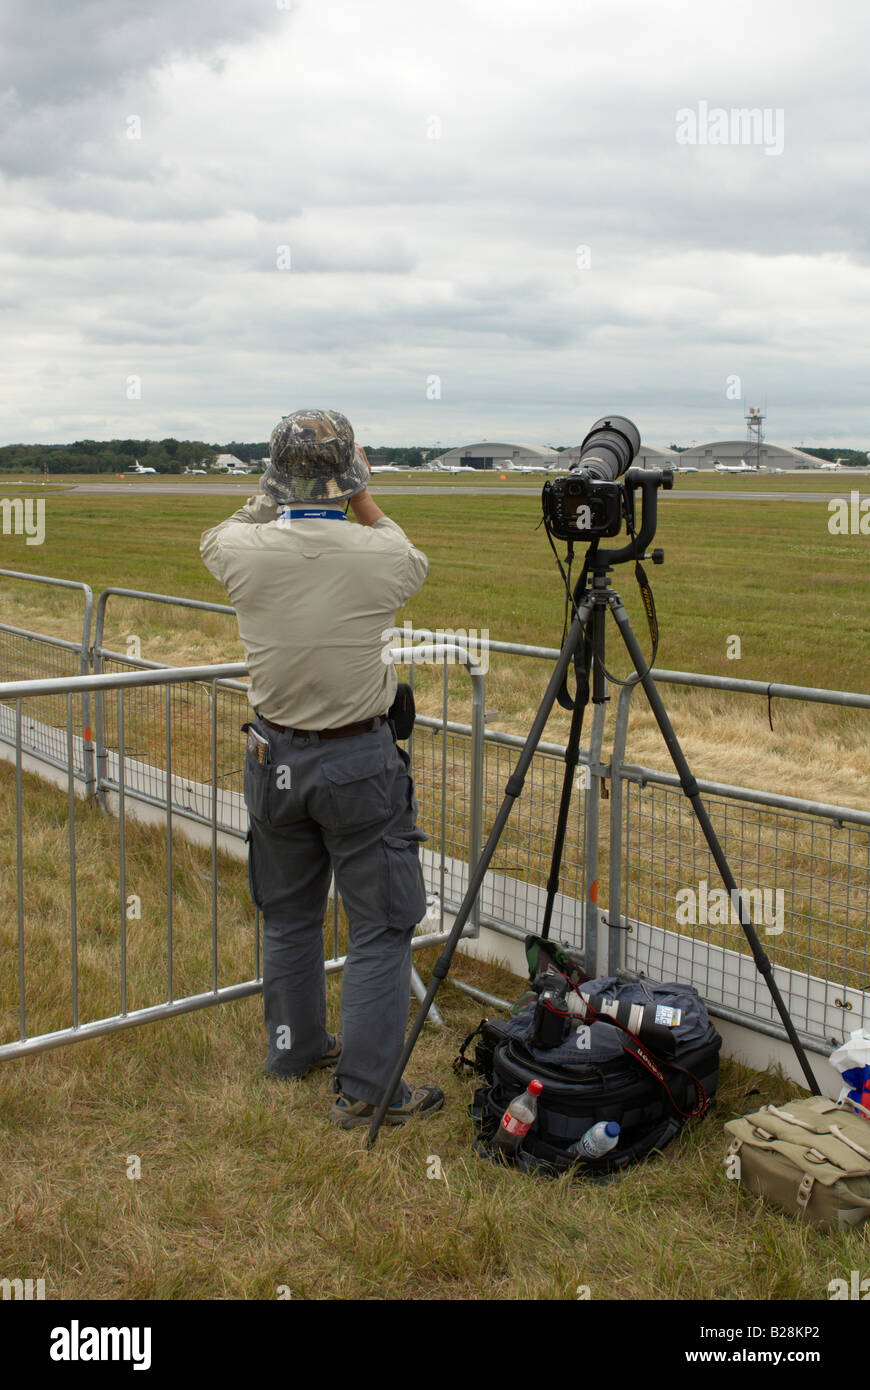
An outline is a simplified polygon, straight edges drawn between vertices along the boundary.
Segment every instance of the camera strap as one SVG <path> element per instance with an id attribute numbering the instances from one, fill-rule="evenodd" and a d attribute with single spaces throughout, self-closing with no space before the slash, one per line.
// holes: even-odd
<path id="1" fill-rule="evenodd" d="M 646 1049 L 633 1034 L 627 1033 L 627 1039 L 623 1045 L 624 1052 L 639 1062 L 662 1085 L 675 1111 L 685 1118 L 699 1118 L 705 1114 L 708 1106 L 708 1099 L 703 1087 L 696 1076 L 671 1062 L 657 1058 Z M 694 1099 L 691 1110 L 683 1110 L 676 1102 L 662 1070 L 662 1066 L 675 1071 L 688 1078 L 694 1089 Z"/>
<path id="2" fill-rule="evenodd" d="M 569 624 L 576 612 L 570 580 L 571 567 L 573 560 L 573 544 L 569 542 L 567 575 L 563 569 L 548 529 L 547 534 L 565 584 L 566 596 L 562 635 L 560 646 L 564 646 Z M 584 648 L 579 646 L 574 656 L 574 663 L 577 682 L 577 694 L 573 699 L 568 692 L 567 673 L 556 696 L 559 705 L 567 711 L 573 711 L 580 693 L 585 674 L 583 667 L 584 659 Z M 585 593 L 589 569 L 589 553 L 588 551 L 576 590 Z M 597 549 L 597 539 L 593 544 L 592 550 Z"/>
<path id="3" fill-rule="evenodd" d="M 635 574 L 647 617 L 653 651 L 650 667 L 654 662 L 659 639 L 659 634 L 654 599 L 648 578 L 639 560 L 635 564 Z"/>
<path id="4" fill-rule="evenodd" d="M 459 1053 L 452 1063 L 452 1067 L 455 1074 L 461 1076 L 467 1072 L 474 1073 L 476 1069 L 475 1063 L 466 1056 L 467 1051 L 474 1039 L 480 1035 L 487 1020 L 485 1017 L 470 1034 L 466 1037 L 461 1046 Z"/>

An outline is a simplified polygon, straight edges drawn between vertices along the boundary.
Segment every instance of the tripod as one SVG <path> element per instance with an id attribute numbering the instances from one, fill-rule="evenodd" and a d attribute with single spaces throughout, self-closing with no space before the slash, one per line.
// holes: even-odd
<path id="1" fill-rule="evenodd" d="M 572 663 L 577 673 L 577 687 L 565 760 L 566 766 L 556 830 L 542 935 L 548 935 L 564 840 L 574 769 L 577 762 L 582 721 L 589 699 L 590 671 L 593 677 L 592 703 L 606 700 L 604 655 L 606 610 L 610 608 L 686 794 L 733 905 L 739 905 L 740 924 L 749 945 L 757 968 L 764 979 L 812 1094 L 821 1092 L 773 974 L 772 963 L 763 948 L 700 795 L 699 788 L 683 752 L 619 595 L 609 586 L 608 576 L 613 565 L 632 558 L 639 559 L 656 530 L 657 487 L 670 485 L 665 473 L 632 469 L 626 474 L 626 487 L 643 490 L 643 523 L 639 534 L 620 550 L 598 551 L 596 540 L 588 549 L 582 577 L 573 594 L 574 618 L 516 765 L 505 786 L 504 797 L 461 904 L 405 1044 L 405 1048 L 370 1124 L 366 1147 L 372 1148 L 390 1101 L 398 1087 L 437 990 L 448 973 L 453 956 L 513 806 L 522 791 L 526 774 Z M 592 581 L 580 592 L 587 574 Z"/>

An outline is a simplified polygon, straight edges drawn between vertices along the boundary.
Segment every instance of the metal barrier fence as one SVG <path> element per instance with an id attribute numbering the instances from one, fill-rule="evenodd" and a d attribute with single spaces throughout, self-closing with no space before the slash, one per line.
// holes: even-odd
<path id="1" fill-rule="evenodd" d="M 870 1025 L 870 997 L 867 993 L 870 917 L 870 812 L 699 779 L 700 789 L 801 1039 L 809 1049 L 826 1053 L 854 1029 Z M 610 970 L 692 982 L 719 1016 L 780 1038 L 785 1034 L 740 928 L 737 906 L 729 900 L 677 776 L 624 761 L 632 685 L 621 690 L 613 744 L 608 928 Z M 661 670 L 652 672 L 658 685 L 679 685 L 774 699 L 870 710 L 869 696 Z"/>
<path id="2" fill-rule="evenodd" d="M 19 795 L 23 751 L 64 769 L 76 780 L 96 761 L 96 776 L 85 777 L 87 792 L 94 791 L 103 809 L 125 811 L 127 800 L 149 805 L 164 815 L 170 845 L 173 816 L 242 838 L 247 823 L 242 802 L 243 750 L 239 728 L 249 711 L 246 685 L 226 670 L 208 682 L 150 679 L 118 685 L 104 680 L 77 684 L 85 701 L 94 695 L 96 740 L 92 743 L 89 705 L 79 733 L 58 704 L 62 687 L 42 687 L 42 704 L 49 718 L 33 718 L 0 703 L 0 741 L 15 745 Z M 454 661 L 473 666 L 468 652 L 424 642 L 392 654 L 395 660 L 408 662 L 411 683 L 419 663 L 436 661 L 443 669 L 441 718 L 420 715 L 410 746 L 422 809 L 421 823 L 438 849 L 424 851 L 424 871 L 432 900 L 427 920 L 438 919 L 438 934 L 428 940 L 445 939 L 445 913 L 458 905 L 479 852 L 482 815 L 494 808 L 522 740 L 512 735 L 491 733 L 486 768 L 482 756 L 484 701 L 481 674 L 472 671 L 474 689 L 472 725 L 448 718 L 448 668 Z M 529 779 L 523 806 L 525 820 L 505 840 L 482 901 L 475 904 L 465 935 L 476 936 L 481 922 L 517 939 L 538 927 L 549 856 L 545 830 L 555 806 L 552 772 L 563 751 L 558 745 L 542 745 Z M 14 646 L 17 629 L 0 628 L 0 672 L 7 677 L 37 677 L 46 674 L 46 654 L 58 646 L 75 651 L 82 668 L 92 664 L 98 676 L 168 671 L 164 665 L 108 649 L 103 642 L 108 601 L 113 597 L 235 616 L 232 607 L 112 586 L 98 597 L 94 645 L 85 651 L 93 603 L 90 592 L 82 649 L 59 639 L 28 631 L 26 652 Z M 248 980 L 178 1001 L 172 997 L 172 948 L 169 944 L 166 968 L 169 1002 L 127 1011 L 122 939 L 120 1015 L 52 1031 L 11 1044 L 13 1052 L 28 1051 L 142 1021 L 236 997 L 257 987 Z M 569 837 L 564 889 L 557 899 L 554 925 L 578 946 L 583 940 L 583 902 L 578 900 L 585 821 L 582 817 L 575 845 Z M 338 898 L 333 894 L 333 958 L 326 968 L 340 968 Z M 506 653 L 550 659 L 551 651 L 494 643 Z M 496 1006 L 503 1002 L 455 978 L 454 985 Z M 75 872 L 71 859 L 70 932 L 75 940 Z M 425 989 L 414 971 L 414 987 L 421 998 Z M 120 702 L 106 699 L 108 689 L 122 693 Z M 418 631 L 408 637 L 411 642 L 432 635 Z M 168 895 L 171 939 L 171 862 Z M 44 576 L 13 575 L 41 583 Z M 29 683 L 27 693 L 35 695 L 40 686 Z M 429 1018 L 440 1022 L 434 1006 Z M 120 870 L 122 901 L 125 874 Z"/>
<path id="3" fill-rule="evenodd" d="M 583 951 L 589 973 L 618 972 L 693 982 L 716 1014 L 773 1036 L 784 1036 L 740 931 L 737 916 L 721 903 L 721 884 L 675 775 L 626 761 L 626 743 L 632 687 L 623 687 L 618 704 L 611 763 L 602 762 L 605 715 L 601 706 L 593 709 L 589 747 L 580 752 L 586 781 L 574 801 L 551 935 Z M 805 1046 L 824 1053 L 855 1027 L 868 1026 L 867 943 L 870 930 L 870 813 L 723 783 L 699 783 L 738 882 L 749 896 L 752 913 Z M 69 708 L 63 721 L 14 718 L 0 690 L 0 741 L 72 770 L 107 806 L 120 795 L 121 766 L 138 799 L 163 812 L 239 838 L 243 835 L 241 726 L 248 709 L 243 667 L 223 667 L 204 684 L 191 677 L 166 680 L 167 668 L 108 649 L 102 641 L 109 597 L 234 615 L 233 608 L 140 591 L 109 589 L 98 598 L 95 643 L 86 656 L 103 677 L 152 672 L 157 679 L 126 684 L 123 759 L 117 702 L 105 699 L 106 684 L 94 686 L 96 743 L 90 750 L 85 715 L 78 738 L 69 736 Z M 407 630 L 401 654 L 413 682 L 422 665 L 441 659 L 441 716 L 420 715 L 410 746 L 423 826 L 431 838 L 424 865 L 439 936 L 445 935 L 445 913 L 459 906 L 483 829 L 491 823 L 524 739 L 483 727 L 482 679 L 476 683 L 480 744 L 471 723 L 450 717 L 448 648 L 427 642 L 428 630 Z M 564 746 L 542 742 L 488 875 L 471 924 L 517 940 L 539 929 L 564 764 Z M 657 682 L 867 710 L 870 696 L 655 670 Z M 53 660 L 82 661 L 83 646 L 0 624 L 0 675 L 24 677 Z M 511 663 L 555 661 L 557 650 L 491 641 L 487 653 Z M 611 788 L 608 834 L 598 835 L 602 778 Z M 608 859 L 608 908 L 598 903 L 599 854 Z M 333 955 L 337 956 L 337 903 L 333 923 Z M 87 758 L 95 754 L 95 770 L 88 782 Z M 15 578 L 44 579 L 0 570 Z M 186 733 L 173 742 L 167 730 Z"/>
<path id="4" fill-rule="evenodd" d="M 0 953 L 17 977 L 17 1007 L 0 990 L 0 1060 L 33 1053 L 261 992 L 259 917 L 248 899 L 246 875 L 229 888 L 219 878 L 219 844 L 223 826 L 239 819 L 218 783 L 218 696 L 221 683 L 246 674 L 241 663 L 10 682 L 0 684 L 0 702 L 14 702 L 15 792 L 15 931 L 0 938 Z M 23 769 L 24 703 L 64 698 L 67 802 L 65 825 L 53 815 L 27 823 L 32 838 L 25 837 Z M 183 803 L 190 781 L 175 769 L 172 691 L 197 682 L 208 683 L 211 716 L 205 729 L 211 761 L 207 808 L 200 803 L 193 818 L 209 828 L 207 854 L 174 835 L 176 818 L 190 813 Z M 106 753 L 102 791 L 112 790 L 117 803 L 117 822 L 107 819 L 92 800 L 77 807 L 78 758 L 81 740 L 75 731 L 74 701 L 84 693 L 114 694 L 117 749 Z M 163 702 L 164 756 L 162 769 L 143 764 L 149 780 L 141 786 L 142 760 L 129 755 L 126 732 L 128 695 L 155 688 Z M 158 889 L 153 836 L 136 845 L 137 879 L 131 874 L 127 806 L 134 801 L 160 812 L 164 888 Z M 102 883 L 97 872 L 101 838 L 113 849 L 117 826 L 118 873 Z M 68 861 L 68 890 L 64 901 L 58 901 L 57 861 L 64 838 Z M 445 941 L 445 932 L 431 931 L 413 937 L 414 951 Z M 88 842 L 82 855 L 76 825 L 87 817 Z M 79 891 L 86 858 L 91 882 L 86 895 Z M 147 930 L 139 930 L 143 892 L 147 897 Z M 340 970 L 345 962 L 335 950 L 325 969 Z M 54 875 L 47 886 L 43 852 L 50 853 Z M 478 742 L 483 715 L 482 690 L 476 701 Z M 238 977 L 247 958 L 247 977 L 222 983 L 227 974 Z M 230 876 L 233 870 L 224 860 L 220 875 Z M 156 795 L 155 776 L 162 778 L 162 795 Z M 206 894 L 195 880 L 208 882 Z M 240 931 L 239 916 L 249 919 Z"/>
<path id="5" fill-rule="evenodd" d="M 77 592 L 83 599 L 81 640 L 77 643 L 0 623 L 0 679 L 11 679 L 26 672 L 34 677 L 58 676 L 75 673 L 86 674 L 91 670 L 91 624 L 94 606 L 93 590 L 83 583 L 0 568 L 0 577 Z M 59 700 L 50 710 L 44 728 L 36 727 L 26 732 L 25 742 L 35 755 L 59 767 L 64 765 L 63 741 L 47 732 L 54 725 L 62 725 L 64 717 L 63 702 Z M 95 785 L 94 751 L 91 739 L 91 719 L 90 692 L 84 691 L 81 696 L 81 724 L 83 735 L 79 747 L 78 769 L 90 793 Z M 10 713 L 0 708 L 0 741 L 11 742 Z"/>

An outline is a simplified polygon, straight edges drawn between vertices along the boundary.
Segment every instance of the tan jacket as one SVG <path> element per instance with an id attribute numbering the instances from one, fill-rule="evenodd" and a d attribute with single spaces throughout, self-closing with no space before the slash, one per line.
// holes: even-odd
<path id="1" fill-rule="evenodd" d="M 250 701 L 267 719 L 285 726 L 316 730 L 334 728 L 385 713 L 392 703 L 397 683 L 395 668 L 384 656 L 392 642 L 383 635 L 395 623 L 395 611 L 419 591 L 428 573 L 428 561 L 392 520 L 383 517 L 370 527 L 339 519 L 303 518 L 282 521 L 272 500 L 258 494 L 226 521 L 202 534 L 200 548 L 205 564 L 225 588 L 235 609 L 251 678 Z"/>

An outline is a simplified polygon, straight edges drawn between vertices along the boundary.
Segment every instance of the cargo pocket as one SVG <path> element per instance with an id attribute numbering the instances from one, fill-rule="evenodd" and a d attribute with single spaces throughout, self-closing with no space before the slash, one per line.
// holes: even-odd
<path id="1" fill-rule="evenodd" d="M 388 906 L 387 925 L 391 928 L 401 930 L 411 930 L 425 917 L 427 904 L 425 886 L 419 859 L 419 843 L 427 837 L 420 831 L 414 830 L 403 836 L 384 836 L 384 843 L 387 865 Z"/>
<path id="2" fill-rule="evenodd" d="M 326 828 L 338 831 L 353 831 L 387 819 L 391 813 L 390 796 L 390 779 L 382 748 L 376 745 L 370 748 L 357 751 L 343 759 L 322 763 L 327 795 L 323 815 L 323 823 Z"/>

